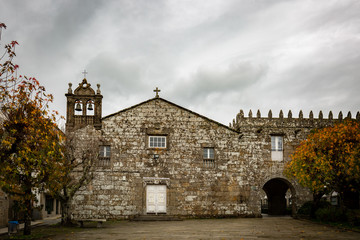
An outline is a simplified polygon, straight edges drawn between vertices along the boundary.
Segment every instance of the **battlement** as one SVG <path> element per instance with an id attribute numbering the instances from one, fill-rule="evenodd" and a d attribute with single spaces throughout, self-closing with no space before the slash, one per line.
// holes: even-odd
<path id="1" fill-rule="evenodd" d="M 291 110 L 290 109 L 287 115 L 286 119 L 282 110 L 280 110 L 278 118 L 274 118 L 271 109 L 268 113 L 268 117 L 262 117 L 260 110 L 257 111 L 256 116 L 253 116 L 252 110 L 250 110 L 246 118 L 243 111 L 242 108 L 238 114 L 237 114 L 235 119 L 233 119 L 233 123 L 230 123 L 229 126 L 237 130 L 242 127 L 268 126 L 271 127 L 303 127 L 310 128 L 323 127 L 332 125 L 336 122 L 345 119 L 353 119 L 350 110 L 345 118 L 344 117 L 342 111 L 340 111 L 337 118 L 334 118 L 332 111 L 330 111 L 327 118 L 324 118 L 322 110 L 320 111 L 317 118 L 314 118 L 314 114 L 311 110 L 308 118 L 305 118 L 302 110 L 299 111 L 298 118 L 294 118 Z M 360 122 L 360 114 L 358 110 L 355 119 Z"/>

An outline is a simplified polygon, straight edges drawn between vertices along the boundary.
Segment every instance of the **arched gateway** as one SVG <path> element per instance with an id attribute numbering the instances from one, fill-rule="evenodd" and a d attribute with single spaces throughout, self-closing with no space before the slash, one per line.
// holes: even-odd
<path id="1" fill-rule="evenodd" d="M 265 192 L 267 196 L 268 208 L 268 214 L 271 215 L 284 215 L 286 214 L 287 202 L 285 196 L 288 190 L 290 189 L 291 193 L 291 197 L 292 213 L 294 213 L 295 201 L 294 203 L 296 193 L 294 188 L 291 183 L 287 180 L 282 178 L 273 178 L 265 183 L 263 187 L 263 189 Z"/>

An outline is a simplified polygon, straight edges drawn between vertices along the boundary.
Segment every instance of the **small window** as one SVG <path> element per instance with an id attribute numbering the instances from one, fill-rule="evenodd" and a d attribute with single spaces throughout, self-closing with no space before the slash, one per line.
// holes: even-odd
<path id="1" fill-rule="evenodd" d="M 210 148 L 206 147 L 204 148 L 203 149 L 203 166 L 207 168 L 214 168 L 215 166 L 214 149 L 215 148 Z"/>
<path id="2" fill-rule="evenodd" d="M 203 151 L 203 159 L 214 159 L 214 148 L 204 148 Z"/>
<path id="3" fill-rule="evenodd" d="M 271 136 L 271 147 L 272 151 L 282 151 L 283 149 L 283 137 L 281 136 Z"/>
<path id="4" fill-rule="evenodd" d="M 331 196 L 330 201 L 331 205 L 336 206 L 338 205 L 338 197 L 336 196 Z"/>
<path id="5" fill-rule="evenodd" d="M 100 150 L 99 155 L 100 158 L 110 158 L 110 146 L 104 145 L 102 146 L 100 146 Z"/>
<path id="6" fill-rule="evenodd" d="M 166 148 L 166 136 L 149 136 L 149 148 Z"/>
<path id="7" fill-rule="evenodd" d="M 111 150 L 110 146 L 106 145 L 101 145 L 99 149 L 99 165 L 102 166 L 110 166 L 110 162 Z"/>
<path id="8" fill-rule="evenodd" d="M 273 161 L 282 161 L 283 159 L 283 137 L 281 136 L 271 136 L 271 157 Z"/>

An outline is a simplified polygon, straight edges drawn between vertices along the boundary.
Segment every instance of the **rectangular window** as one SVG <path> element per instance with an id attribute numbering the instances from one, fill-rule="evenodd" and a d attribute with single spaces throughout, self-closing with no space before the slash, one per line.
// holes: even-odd
<path id="1" fill-rule="evenodd" d="M 271 136 L 271 147 L 272 151 L 282 151 L 283 149 L 283 137 L 281 136 Z"/>
<path id="2" fill-rule="evenodd" d="M 283 159 L 283 137 L 281 136 L 271 136 L 271 157 L 273 161 L 282 161 Z"/>
<path id="3" fill-rule="evenodd" d="M 110 146 L 104 145 L 102 146 L 100 146 L 99 157 L 102 158 L 110 158 Z"/>
<path id="4" fill-rule="evenodd" d="M 338 205 L 338 197 L 336 196 L 331 196 L 331 197 L 330 201 L 331 205 L 336 206 Z"/>
<path id="5" fill-rule="evenodd" d="M 149 136 L 149 148 L 166 148 L 166 136 Z"/>
<path id="6" fill-rule="evenodd" d="M 99 147 L 99 165 L 102 166 L 110 166 L 110 159 L 111 153 L 111 149 L 109 145 L 103 145 Z"/>
<path id="7" fill-rule="evenodd" d="M 203 151 L 203 159 L 214 159 L 214 148 L 204 148 Z"/>
<path id="8" fill-rule="evenodd" d="M 215 166 L 214 149 L 215 148 L 210 148 L 206 147 L 204 148 L 203 149 L 203 166 L 207 168 L 214 168 Z"/>

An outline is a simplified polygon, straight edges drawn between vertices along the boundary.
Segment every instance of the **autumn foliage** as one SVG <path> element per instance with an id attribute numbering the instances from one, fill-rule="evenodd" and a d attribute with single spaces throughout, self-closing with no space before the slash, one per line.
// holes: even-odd
<path id="1" fill-rule="evenodd" d="M 285 173 L 288 177 L 293 177 L 302 185 L 311 189 L 314 194 L 322 193 L 326 190 L 334 190 L 342 196 L 345 191 L 359 191 L 360 183 L 360 129 L 359 122 L 347 119 L 334 125 L 333 127 L 328 127 L 316 130 L 309 135 L 307 139 L 303 141 L 293 154 L 291 161 L 286 164 Z"/>
<path id="2" fill-rule="evenodd" d="M 37 201 L 36 194 L 48 188 L 56 183 L 63 173 L 63 146 L 62 141 L 63 136 L 61 132 L 57 127 L 56 122 L 57 112 L 50 112 L 48 104 L 53 100 L 52 94 L 47 94 L 44 87 L 34 78 L 30 78 L 23 76 L 17 76 L 18 65 L 13 64 L 12 60 L 15 55 L 15 47 L 18 42 L 13 42 L 5 47 L 6 51 L 1 60 L 5 60 L 0 66 L 0 98 L 1 102 L 0 123 L 0 187 L 14 199 L 19 202 L 20 209 L 23 213 L 25 223 L 24 234 L 30 234 L 30 225 L 32 210 Z"/>

